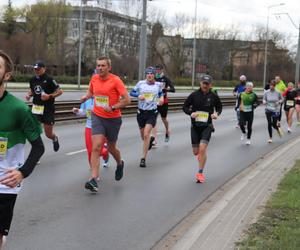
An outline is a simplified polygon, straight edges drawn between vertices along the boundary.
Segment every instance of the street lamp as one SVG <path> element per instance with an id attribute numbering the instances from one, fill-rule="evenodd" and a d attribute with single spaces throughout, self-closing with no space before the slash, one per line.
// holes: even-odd
<path id="1" fill-rule="evenodd" d="M 78 61 L 78 79 L 77 83 L 78 85 L 78 89 L 80 89 L 81 75 L 81 69 L 82 47 L 82 12 L 83 12 L 82 8 L 83 0 L 81 0 L 80 8 L 80 12 L 79 35 L 79 44 Z"/>
<path id="2" fill-rule="evenodd" d="M 140 40 L 139 59 L 139 72 L 138 76 L 140 80 L 141 79 L 144 77 L 144 72 L 146 65 L 146 58 L 147 40 L 147 24 L 146 20 L 147 10 L 147 0 L 143 0 L 143 11 L 141 27 Z"/>
<path id="3" fill-rule="evenodd" d="M 268 44 L 268 40 L 269 24 L 269 16 L 270 10 L 271 8 L 285 5 L 285 3 L 279 3 L 281 4 L 269 5 L 268 8 L 267 22 L 266 33 L 266 38 L 265 47 L 264 64 L 263 81 L 263 85 L 265 88 L 266 84 L 266 77 L 267 61 Z"/>
<path id="4" fill-rule="evenodd" d="M 195 74 L 195 70 L 196 54 L 196 30 L 197 14 L 197 0 L 195 0 L 195 7 L 194 24 L 194 34 L 193 45 L 193 49 L 192 66 L 192 90 L 194 90 Z"/>

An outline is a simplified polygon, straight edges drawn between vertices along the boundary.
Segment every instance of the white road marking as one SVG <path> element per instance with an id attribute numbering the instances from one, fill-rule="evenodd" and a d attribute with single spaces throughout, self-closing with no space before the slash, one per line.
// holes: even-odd
<path id="1" fill-rule="evenodd" d="M 81 150 L 75 151 L 67 153 L 65 154 L 69 156 L 72 155 L 73 155 L 87 151 L 85 150 L 87 149 L 83 149 Z"/>

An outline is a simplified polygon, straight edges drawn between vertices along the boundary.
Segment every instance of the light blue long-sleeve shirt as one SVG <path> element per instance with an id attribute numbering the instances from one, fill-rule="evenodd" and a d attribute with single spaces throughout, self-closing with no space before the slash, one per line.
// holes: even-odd
<path id="1" fill-rule="evenodd" d="M 79 111 L 77 114 L 81 116 L 86 116 L 86 126 L 87 128 L 91 128 L 92 126 L 91 118 L 91 114 L 94 104 L 94 98 L 91 98 L 85 101 L 85 102 L 81 104 Z"/>

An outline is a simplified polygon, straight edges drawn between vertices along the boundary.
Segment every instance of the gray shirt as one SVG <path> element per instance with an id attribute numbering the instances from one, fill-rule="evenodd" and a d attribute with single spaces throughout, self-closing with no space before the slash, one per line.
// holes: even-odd
<path id="1" fill-rule="evenodd" d="M 283 98 L 281 94 L 275 90 L 268 89 L 264 94 L 264 95 L 263 99 L 266 104 L 266 109 L 267 111 L 276 112 L 280 112 L 281 103 L 283 102 Z"/>

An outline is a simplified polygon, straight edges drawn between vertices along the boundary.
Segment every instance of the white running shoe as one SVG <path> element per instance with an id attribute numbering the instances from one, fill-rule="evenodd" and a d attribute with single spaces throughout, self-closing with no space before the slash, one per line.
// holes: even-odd
<path id="1" fill-rule="evenodd" d="M 269 144 L 272 143 L 272 139 L 270 138 L 268 141 Z"/>
<path id="2" fill-rule="evenodd" d="M 240 140 L 241 139 L 242 142 L 246 137 L 246 134 L 243 133 L 241 136 Z"/>
<path id="3" fill-rule="evenodd" d="M 249 139 L 246 141 L 246 145 L 250 145 L 251 143 L 251 141 Z"/>
<path id="4" fill-rule="evenodd" d="M 290 127 L 288 127 L 287 132 L 290 133 L 292 132 Z"/>

